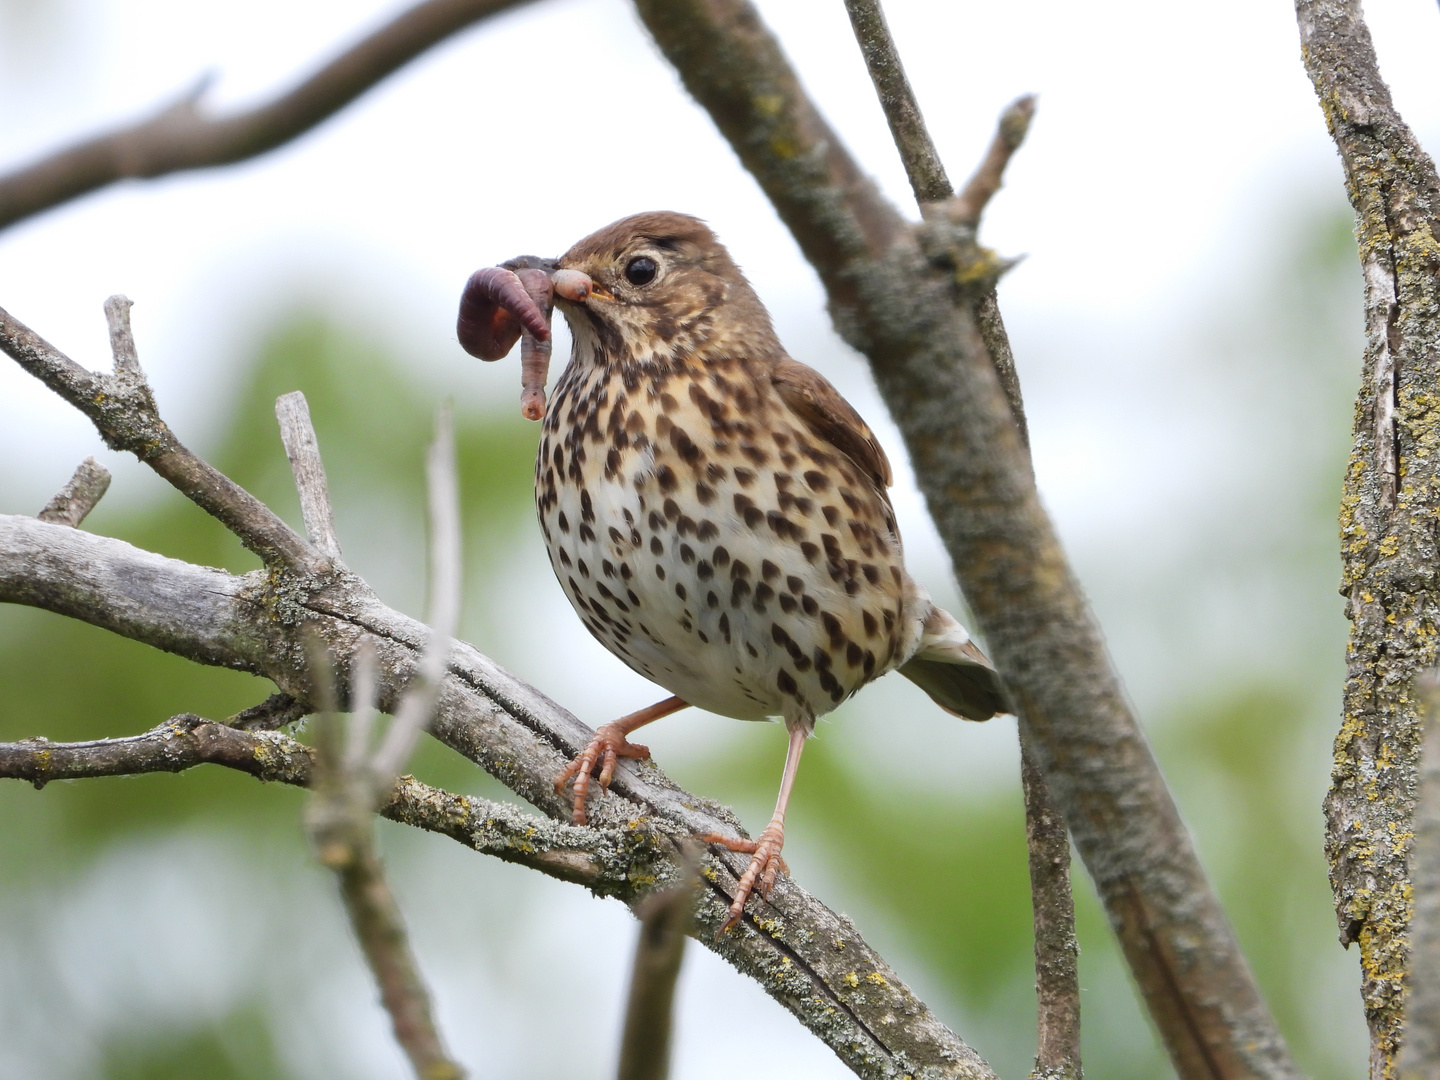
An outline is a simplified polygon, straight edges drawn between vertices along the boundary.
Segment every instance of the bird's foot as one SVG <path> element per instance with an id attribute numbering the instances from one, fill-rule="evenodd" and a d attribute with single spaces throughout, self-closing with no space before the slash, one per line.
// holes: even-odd
<path id="1" fill-rule="evenodd" d="M 784 842 L 783 822 L 773 820 L 755 840 L 745 840 L 712 833 L 699 837 L 703 842 L 719 844 L 733 851 L 752 855 L 751 862 L 740 879 L 726 920 L 717 933 L 717 937 L 734 927 L 741 920 L 745 905 L 758 883 L 761 899 L 767 899 L 780 872 L 788 872 L 788 867 L 780 853 Z"/>
<path id="2" fill-rule="evenodd" d="M 609 788 L 619 757 L 647 760 L 651 757 L 648 747 L 627 741 L 625 730 L 616 722 L 599 726 L 586 748 L 557 775 L 554 786 L 557 794 L 562 793 L 567 782 L 574 776 L 572 821 L 575 825 L 586 824 L 586 804 L 592 771 L 599 765 L 598 784 L 603 789 Z"/>

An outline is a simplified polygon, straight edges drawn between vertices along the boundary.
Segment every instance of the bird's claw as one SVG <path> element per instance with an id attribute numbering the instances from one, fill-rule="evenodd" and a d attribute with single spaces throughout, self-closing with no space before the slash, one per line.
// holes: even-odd
<path id="1" fill-rule="evenodd" d="M 726 920 L 717 933 L 717 938 L 737 925 L 743 916 L 744 907 L 758 884 L 759 897 L 767 900 L 780 872 L 789 873 L 788 866 L 780 853 L 784 839 L 783 824 L 774 821 L 754 840 L 747 840 L 710 833 L 700 837 L 701 842 L 718 844 L 738 853 L 753 855 L 749 865 L 739 880 Z"/>
<path id="2" fill-rule="evenodd" d="M 629 742 L 623 729 L 613 722 L 598 728 L 586 748 L 559 773 L 554 781 L 556 794 L 562 793 L 567 782 L 574 777 L 572 822 L 577 825 L 583 825 L 587 822 L 585 808 L 592 773 L 599 765 L 598 782 L 601 789 L 608 789 L 620 757 L 647 760 L 651 757 L 648 747 Z"/>

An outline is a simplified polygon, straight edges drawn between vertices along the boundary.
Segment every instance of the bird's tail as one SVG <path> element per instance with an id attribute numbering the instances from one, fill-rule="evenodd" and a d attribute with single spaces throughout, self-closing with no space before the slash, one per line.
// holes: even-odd
<path id="1" fill-rule="evenodd" d="M 964 627 L 947 612 L 933 605 L 925 621 L 920 646 L 911 659 L 898 669 L 900 673 L 921 687 L 942 708 L 965 719 L 983 721 L 999 713 L 1014 711 L 1006 688 L 988 658 L 974 645 Z"/>

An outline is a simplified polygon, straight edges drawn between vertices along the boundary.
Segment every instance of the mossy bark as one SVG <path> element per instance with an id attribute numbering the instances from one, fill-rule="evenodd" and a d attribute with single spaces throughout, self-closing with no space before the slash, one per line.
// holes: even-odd
<path id="1" fill-rule="evenodd" d="M 1436 240 L 1440 192 L 1434 166 L 1394 108 L 1379 69 L 1358 2 L 1302 2 L 1296 3 L 1304 60 L 1341 157 L 1353 209 L 1365 290 L 1366 344 L 1354 419 L 1354 444 L 1343 487 L 1340 527 L 1343 595 L 1351 624 L 1341 726 L 1336 740 L 1331 789 L 1326 797 L 1327 849 L 1342 944 L 1359 943 L 1364 1004 L 1371 1035 L 1371 1077 L 1392 1078 L 1404 1030 L 1404 989 L 1412 899 L 1408 868 L 1422 728 L 1415 679 L 1435 665 L 1440 586 L 1437 576 L 1437 528 L 1440 524 L 1440 367 L 1440 244 Z"/>

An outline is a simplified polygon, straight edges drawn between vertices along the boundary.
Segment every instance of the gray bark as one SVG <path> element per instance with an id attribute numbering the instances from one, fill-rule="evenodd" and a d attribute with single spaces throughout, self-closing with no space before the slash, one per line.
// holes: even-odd
<path id="1" fill-rule="evenodd" d="M 1435 522 L 1440 514 L 1440 464 L 1434 403 L 1440 399 L 1440 187 L 1434 166 L 1394 108 L 1380 72 L 1358 0 L 1300 0 L 1296 6 L 1305 63 L 1344 166 L 1347 190 L 1356 215 L 1359 252 L 1365 286 L 1366 340 L 1350 463 L 1345 477 L 1341 513 L 1342 591 L 1351 623 L 1342 722 L 1336 741 L 1331 787 L 1326 799 L 1327 849 L 1342 944 L 1359 943 L 1363 999 L 1370 1030 L 1372 1079 L 1393 1078 L 1404 1027 L 1404 976 L 1409 964 L 1410 881 L 1408 867 L 1421 736 L 1416 677 L 1435 665 L 1440 608 Z"/>

